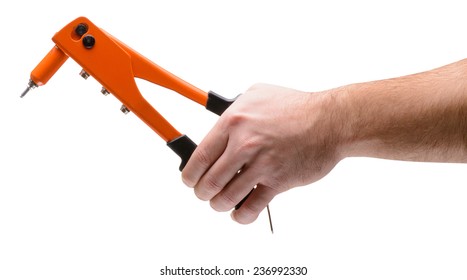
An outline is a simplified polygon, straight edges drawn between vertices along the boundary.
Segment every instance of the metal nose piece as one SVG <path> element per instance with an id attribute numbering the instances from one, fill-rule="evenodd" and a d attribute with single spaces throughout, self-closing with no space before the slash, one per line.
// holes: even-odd
<path id="1" fill-rule="evenodd" d="M 28 85 L 26 89 L 24 91 L 20 96 L 22 98 L 32 89 L 36 88 L 37 86 L 37 85 L 34 81 L 30 80 L 29 79 Z"/>

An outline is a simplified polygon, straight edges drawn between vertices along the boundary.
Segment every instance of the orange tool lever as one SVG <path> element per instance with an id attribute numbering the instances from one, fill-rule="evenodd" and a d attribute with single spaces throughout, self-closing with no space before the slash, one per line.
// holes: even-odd
<path id="1" fill-rule="evenodd" d="M 140 78 L 177 92 L 219 115 L 235 101 L 224 98 L 212 92 L 207 93 L 181 79 L 154 63 L 95 25 L 88 18 L 80 17 L 69 23 L 53 36 L 52 40 L 56 44 L 32 72 L 30 81 L 26 90 L 21 96 L 22 98 L 31 89 L 38 86 L 45 85 L 48 81 L 69 57 L 76 61 L 83 69 L 81 74 L 85 79 L 90 75 L 103 85 L 105 92 L 111 93 L 123 103 L 123 109 L 134 113 L 163 139 L 182 158 L 181 171 L 196 147 L 196 146 L 189 138 L 178 131 L 143 98 L 136 84 L 135 78 Z"/>

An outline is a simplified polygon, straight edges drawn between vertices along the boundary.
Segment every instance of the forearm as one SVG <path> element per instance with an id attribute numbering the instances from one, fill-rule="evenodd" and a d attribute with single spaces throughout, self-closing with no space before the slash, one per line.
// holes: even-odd
<path id="1" fill-rule="evenodd" d="M 240 223 L 253 222 L 274 196 L 291 188 L 315 182 L 328 174 L 339 161 L 345 157 L 362 156 L 418 161 L 467 162 L 467 60 L 427 72 L 393 79 L 351 85 L 314 94 L 276 86 L 258 84 L 246 91 L 222 116 L 210 132 L 199 145 L 188 162 L 182 174 L 185 183 L 194 188 L 195 193 L 201 200 L 209 200 L 213 208 L 219 211 L 227 211 L 233 208 L 256 187 L 240 209 L 234 211 L 231 216 Z"/>
<path id="2" fill-rule="evenodd" d="M 426 72 L 393 79 L 350 85 L 330 92 L 336 96 L 337 109 L 342 115 L 340 121 L 344 122 L 341 134 L 342 140 L 340 150 L 343 156 L 363 156 L 414 161 L 467 162 L 467 59 L 443 67 Z"/>

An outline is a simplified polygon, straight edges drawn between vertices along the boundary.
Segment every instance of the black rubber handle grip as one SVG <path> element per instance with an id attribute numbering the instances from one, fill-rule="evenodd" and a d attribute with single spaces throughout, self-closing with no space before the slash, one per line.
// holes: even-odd
<path id="1" fill-rule="evenodd" d="M 219 95 L 213 91 L 209 91 L 208 93 L 208 97 L 206 107 L 206 109 L 220 116 L 230 105 L 234 103 L 237 98 L 237 97 L 233 99 L 229 99 Z"/>
<path id="2" fill-rule="evenodd" d="M 193 153 L 197 146 L 188 136 L 183 135 L 173 140 L 168 142 L 167 144 L 181 159 L 181 164 L 178 170 L 182 171 Z M 207 100 L 206 109 L 220 116 L 236 99 L 228 99 L 223 97 L 212 91 L 209 91 Z"/>
<path id="3" fill-rule="evenodd" d="M 184 135 L 183 135 L 179 137 L 167 143 L 167 144 L 181 159 L 182 160 L 180 165 L 178 170 L 182 171 L 193 153 L 197 146 L 188 136 Z M 235 207 L 235 210 L 238 210 L 250 195 L 253 191 L 255 189 L 252 189 L 248 195 L 243 198 Z"/>
<path id="4" fill-rule="evenodd" d="M 193 153 L 195 150 L 197 146 L 188 136 L 184 135 L 181 136 L 171 141 L 167 142 L 167 144 L 181 159 L 181 163 L 178 170 L 182 171 Z"/>
<path id="5" fill-rule="evenodd" d="M 188 136 L 183 135 L 173 140 L 166 143 L 181 159 L 181 163 L 178 170 L 182 171 L 195 150 L 197 146 Z M 221 96 L 209 90 L 206 109 L 220 116 L 233 102 L 235 102 L 236 98 L 232 99 L 228 99 Z M 249 196 L 253 190 L 249 194 L 240 201 L 235 207 L 236 210 L 239 209 Z"/>

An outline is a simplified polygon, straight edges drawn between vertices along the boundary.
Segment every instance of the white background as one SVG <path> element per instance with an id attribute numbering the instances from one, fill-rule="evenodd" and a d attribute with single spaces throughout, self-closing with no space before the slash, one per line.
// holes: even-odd
<path id="1" fill-rule="evenodd" d="M 50 39 L 56 31 L 78 16 L 85 16 L 150 59 L 200 88 L 233 97 L 256 82 L 266 82 L 311 91 L 316 91 L 351 83 L 394 77 L 430 69 L 465 58 L 467 53 L 467 19 L 464 1 L 116 1 L 9 1 L 0 8 L 1 43 L 0 62 L 0 279 L 196 279 L 192 277 L 161 277 L 159 273 L 165 266 L 241 268 L 252 270 L 254 266 L 306 266 L 309 275 L 297 279 L 467 279 L 467 165 L 412 163 L 361 158 L 344 160 L 324 179 L 312 185 L 292 190 L 277 197 L 271 204 L 275 233 L 271 236 L 264 212 L 253 225 L 243 226 L 232 222 L 228 213 L 217 213 L 182 184 L 178 170 L 179 160 L 158 136 L 132 114 L 124 115 L 119 111 L 120 105 L 113 96 L 102 96 L 97 82 L 91 78 L 85 81 L 77 75 L 81 69 L 70 59 L 47 85 L 31 92 L 22 100 L 19 95 L 26 86 L 30 72 L 54 44 Z M 181 131 L 199 142 L 218 118 L 200 106 L 160 87 L 139 81 L 140 89 L 148 100 Z M 257 279 L 295 279 L 283 276 Z"/>

